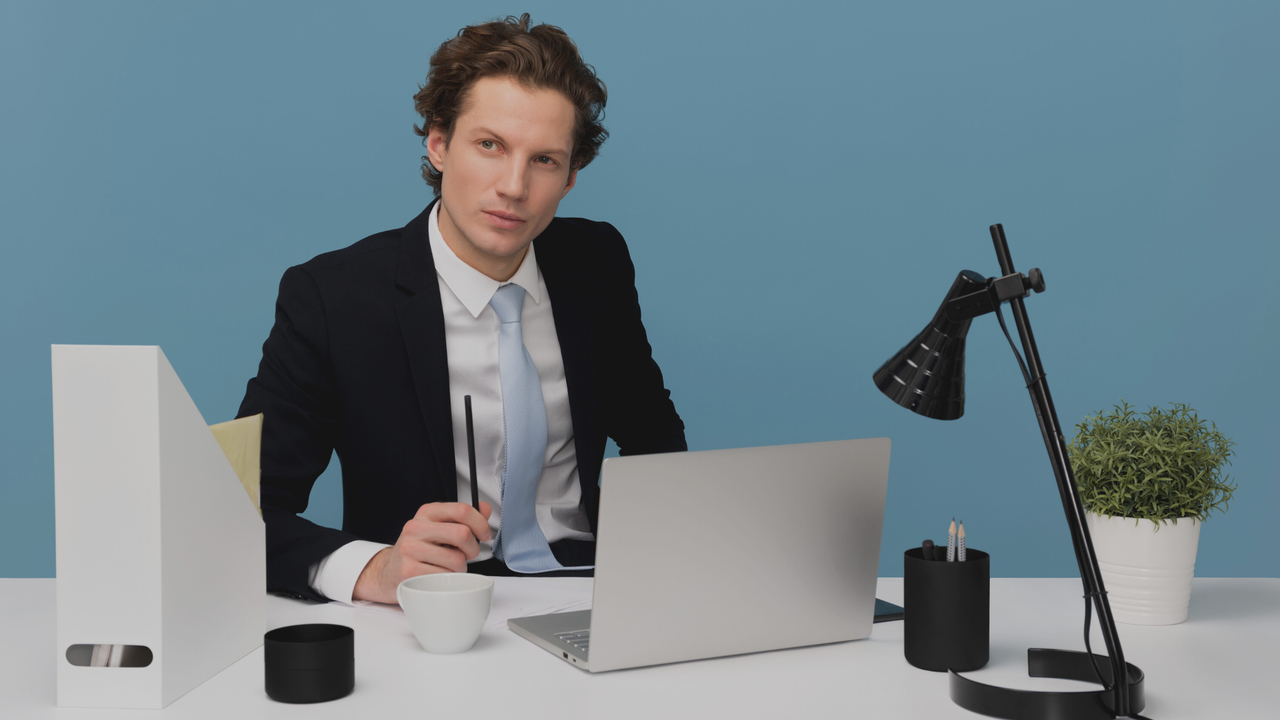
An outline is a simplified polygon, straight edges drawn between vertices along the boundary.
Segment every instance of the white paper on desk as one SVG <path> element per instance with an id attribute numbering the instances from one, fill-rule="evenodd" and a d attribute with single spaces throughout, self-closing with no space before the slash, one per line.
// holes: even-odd
<path id="1" fill-rule="evenodd" d="M 494 593 L 490 612 L 484 630 L 504 629 L 511 618 L 588 609 L 592 606 L 593 578 L 584 578 L 494 577 Z M 358 601 L 353 605 L 367 610 L 405 617 L 400 606 L 363 601 Z"/>

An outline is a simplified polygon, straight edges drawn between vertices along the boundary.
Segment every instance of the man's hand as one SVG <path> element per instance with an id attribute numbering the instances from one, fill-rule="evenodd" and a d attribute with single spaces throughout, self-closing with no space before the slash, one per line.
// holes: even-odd
<path id="1" fill-rule="evenodd" d="M 430 573 L 466 572 L 467 561 L 479 555 L 479 542 L 491 540 L 491 532 L 487 521 L 493 510 L 487 502 L 481 501 L 479 513 L 470 505 L 462 503 L 433 503 L 422 505 L 414 517 L 406 523 L 394 546 L 381 550 L 368 562 L 358 578 L 352 599 L 397 604 L 396 590 L 401 581 L 407 578 Z"/>

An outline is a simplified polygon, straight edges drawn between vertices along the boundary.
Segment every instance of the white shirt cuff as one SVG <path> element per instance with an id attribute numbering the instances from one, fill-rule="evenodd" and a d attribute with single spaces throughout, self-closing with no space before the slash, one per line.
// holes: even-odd
<path id="1" fill-rule="evenodd" d="M 344 545 L 309 568 L 309 584 L 312 589 L 331 600 L 351 605 L 355 586 L 361 573 L 370 560 L 382 549 L 390 546 L 384 544 L 361 540 L 357 540 Z"/>

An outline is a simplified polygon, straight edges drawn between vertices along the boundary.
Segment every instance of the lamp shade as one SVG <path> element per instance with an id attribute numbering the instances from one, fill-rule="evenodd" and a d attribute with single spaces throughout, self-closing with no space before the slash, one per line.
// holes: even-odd
<path id="1" fill-rule="evenodd" d="M 955 299 L 980 291 L 985 287 L 986 279 L 970 271 L 961 271 L 937 312 L 926 328 L 878 369 L 873 376 L 876 386 L 894 402 L 918 414 L 937 419 L 950 420 L 961 418 L 964 410 L 964 366 L 965 338 L 971 323 L 971 318 L 954 319 L 948 312 L 948 304 Z"/>

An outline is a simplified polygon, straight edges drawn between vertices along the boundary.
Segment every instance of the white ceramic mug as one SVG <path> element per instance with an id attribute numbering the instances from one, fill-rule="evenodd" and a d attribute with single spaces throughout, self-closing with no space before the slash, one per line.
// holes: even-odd
<path id="1" fill-rule="evenodd" d="M 397 588 L 397 599 L 407 618 L 415 636 L 425 650 L 432 653 L 449 654 L 464 652 L 472 647 L 478 638 L 490 610 L 494 582 L 489 576 L 463 573 L 443 573 L 418 576 L 404 580 Z"/>

